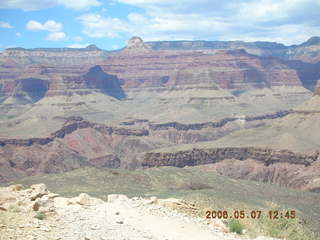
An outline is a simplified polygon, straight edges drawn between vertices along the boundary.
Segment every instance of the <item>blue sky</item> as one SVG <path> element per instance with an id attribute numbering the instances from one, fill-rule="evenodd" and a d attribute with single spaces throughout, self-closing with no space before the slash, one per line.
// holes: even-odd
<path id="1" fill-rule="evenodd" d="M 84 0 L 0 0 L 0 48 L 17 47 L 33 48 L 38 47 L 84 47 L 89 44 L 95 44 L 101 48 L 110 50 L 125 46 L 128 39 L 133 36 L 141 36 L 145 41 L 162 40 L 233 40 L 256 41 L 273 41 L 283 43 L 287 45 L 300 43 L 312 36 L 320 36 L 320 0 L 231 0 L 225 1 L 215 0 Z"/>

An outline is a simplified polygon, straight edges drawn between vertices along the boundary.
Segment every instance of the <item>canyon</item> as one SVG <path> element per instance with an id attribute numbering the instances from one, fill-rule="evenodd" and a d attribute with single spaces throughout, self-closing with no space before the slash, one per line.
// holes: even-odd
<path id="1" fill-rule="evenodd" d="M 132 37 L 125 48 L 114 51 L 106 51 L 92 45 L 82 49 L 31 49 L 13 48 L 0 52 L 0 182 L 4 183 L 31 176 L 45 174 L 57 174 L 85 167 L 134 169 L 167 166 L 183 167 L 201 165 L 209 171 L 232 177 L 278 184 L 307 191 L 318 192 L 320 188 L 319 139 L 317 132 L 320 128 L 317 120 L 320 113 L 320 88 L 316 83 L 320 79 L 319 60 L 320 42 L 317 36 L 299 45 L 285 46 L 281 44 L 264 42 L 249 43 L 236 41 L 232 42 L 181 41 L 171 42 L 144 42 L 140 37 Z"/>

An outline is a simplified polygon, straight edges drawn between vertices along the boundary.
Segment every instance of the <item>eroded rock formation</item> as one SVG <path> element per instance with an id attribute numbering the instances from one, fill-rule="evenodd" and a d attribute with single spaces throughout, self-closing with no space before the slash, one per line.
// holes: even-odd
<path id="1" fill-rule="evenodd" d="M 254 159 L 262 162 L 267 166 L 276 163 L 284 163 L 299 164 L 307 166 L 311 164 L 317 160 L 319 155 L 319 151 L 311 155 L 296 153 L 286 150 L 276 150 L 263 148 L 245 147 L 224 147 L 226 148 L 202 149 L 194 149 L 185 151 L 169 152 L 150 152 L 145 154 L 143 158 L 142 165 L 144 167 L 173 166 L 177 167 L 192 166 L 214 163 L 228 159 L 235 159 L 239 160 Z"/>
<path id="2" fill-rule="evenodd" d="M 273 183 L 288 187 L 309 191 L 319 192 L 320 186 L 317 180 L 320 176 L 320 160 L 318 151 L 312 154 L 306 154 L 296 153 L 286 150 L 275 150 L 263 148 L 243 147 L 244 148 L 226 147 L 225 148 L 203 149 L 194 149 L 187 151 L 163 152 L 150 152 L 143 155 L 142 166 L 145 167 L 173 166 L 178 167 L 202 165 L 204 170 L 216 172 L 220 174 L 234 178 L 245 179 Z"/>
<path id="3" fill-rule="evenodd" d="M 260 57 L 249 54 L 244 49 L 218 50 L 214 54 L 201 51 L 154 51 L 138 37 L 134 37 L 128 42 L 128 46 L 120 52 L 111 55 L 95 47 L 90 47 L 83 49 L 9 49 L 3 52 L 0 57 L 0 97 L 12 95 L 20 80 L 18 79 L 38 79 L 49 82 L 48 96 L 53 96 L 61 94 L 66 95 L 75 93 L 80 94 L 88 94 L 94 89 L 98 89 L 118 98 L 124 97 L 126 91 L 132 88 L 140 88 L 156 87 L 160 92 L 163 87 L 171 89 L 172 88 L 192 86 L 192 88 L 203 87 L 210 89 L 222 88 L 232 90 L 240 90 L 254 88 L 266 88 L 280 86 L 299 86 L 303 85 L 296 71 L 285 63 L 275 58 L 269 57 Z"/>

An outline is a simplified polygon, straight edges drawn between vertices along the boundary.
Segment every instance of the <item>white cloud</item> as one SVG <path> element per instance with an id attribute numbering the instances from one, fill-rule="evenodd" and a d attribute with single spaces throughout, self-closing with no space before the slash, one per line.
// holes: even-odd
<path id="1" fill-rule="evenodd" d="M 246 20 L 251 19 L 256 22 L 266 22 L 277 21 L 281 23 L 300 23 L 303 21 L 313 21 L 315 20 L 319 22 L 320 18 L 319 16 L 320 4 L 320 0 L 260 0 L 256 1 L 243 2 L 239 6 L 239 15 L 241 19 Z"/>
<path id="2" fill-rule="evenodd" d="M 47 36 L 46 40 L 53 41 L 58 41 L 67 40 L 67 37 L 65 33 L 63 32 L 52 32 Z"/>
<path id="3" fill-rule="evenodd" d="M 201 16 L 195 14 L 189 15 L 188 19 L 182 14 L 167 14 L 163 13 L 161 17 L 157 16 L 152 16 L 142 15 L 138 13 L 130 13 L 127 18 L 127 20 L 123 20 L 116 18 L 106 18 L 97 14 L 88 14 L 78 17 L 78 19 L 84 27 L 83 32 L 90 37 L 103 38 L 103 37 L 110 38 L 126 37 L 127 38 L 137 34 L 145 40 L 160 40 L 195 39 L 195 36 L 204 36 L 207 38 L 213 37 L 215 33 L 220 33 L 228 31 L 229 27 L 228 23 L 223 22 L 216 18 Z"/>
<path id="4" fill-rule="evenodd" d="M 99 1 L 95 0 L 56 0 L 58 4 L 65 6 L 65 7 L 77 10 L 85 10 L 90 8 L 91 7 L 96 7 L 101 6 L 101 3 Z"/>
<path id="5" fill-rule="evenodd" d="M 66 46 L 69 48 L 85 48 L 89 45 L 91 44 L 89 43 L 83 44 L 76 43 Z"/>
<path id="6" fill-rule="evenodd" d="M 129 27 L 126 23 L 121 20 L 117 18 L 105 18 L 98 14 L 88 14 L 78 17 L 79 21 L 83 24 L 84 28 L 83 32 L 87 35 L 91 37 L 102 38 L 102 37 L 113 38 L 119 37 L 119 34 L 124 32 L 128 32 L 129 31 Z"/>
<path id="7" fill-rule="evenodd" d="M 128 16 L 128 20 L 133 23 L 136 24 L 144 24 L 147 20 L 147 19 L 144 15 L 137 13 L 132 12 L 134 13 L 130 13 Z"/>
<path id="8" fill-rule="evenodd" d="M 145 14 L 137 13 L 132 13 L 128 15 L 128 20 L 123 22 L 129 30 L 125 33 L 130 36 L 130 34 L 139 35 L 149 40 L 195 39 L 216 40 L 230 40 L 236 38 L 239 40 L 270 40 L 288 43 L 298 43 L 314 35 L 319 35 L 320 23 L 320 0 L 230 0 L 226 1 L 214 0 L 181 0 L 177 1 L 167 0 L 115 0 L 118 2 L 145 9 Z M 117 35 L 121 35 L 118 31 Z"/>
<path id="9" fill-rule="evenodd" d="M 14 28 L 12 25 L 7 22 L 0 21 L 0 28 L 9 28 L 7 29 L 11 28 Z"/>
<path id="10" fill-rule="evenodd" d="M 21 36 L 21 33 L 20 32 L 16 32 L 16 36 L 19 37 Z"/>
<path id="11" fill-rule="evenodd" d="M 53 20 L 49 20 L 42 24 L 42 23 L 32 20 L 31 20 L 27 23 L 26 28 L 31 31 L 47 30 L 45 31 L 55 32 L 60 31 L 62 27 L 62 24 L 60 23 L 58 23 Z"/>
<path id="12" fill-rule="evenodd" d="M 316 30 L 309 26 L 304 24 L 287 24 L 276 27 L 261 29 L 257 32 L 250 32 L 244 33 L 230 32 L 217 40 L 226 40 L 224 39 L 233 40 L 239 40 L 252 42 L 253 41 L 266 41 L 282 43 L 288 45 L 298 44 L 303 42 L 310 38 L 310 36 L 320 36 L 320 29 L 316 29 Z"/>
<path id="13" fill-rule="evenodd" d="M 65 33 L 61 31 L 62 27 L 62 24 L 57 22 L 53 20 L 49 20 L 44 23 L 42 23 L 32 20 L 30 20 L 26 25 L 26 29 L 30 30 L 31 31 L 46 31 L 51 32 L 47 35 L 46 40 L 53 41 L 60 41 L 67 40 L 68 38 Z"/>
<path id="14" fill-rule="evenodd" d="M 90 8 L 91 7 L 96 7 L 102 5 L 100 4 L 102 3 L 97 0 L 1 0 L 0 3 L 0 8 L 12 8 L 21 9 L 27 11 L 38 10 L 52 7 L 57 6 L 64 6 L 64 7 L 76 10 L 86 10 Z"/>

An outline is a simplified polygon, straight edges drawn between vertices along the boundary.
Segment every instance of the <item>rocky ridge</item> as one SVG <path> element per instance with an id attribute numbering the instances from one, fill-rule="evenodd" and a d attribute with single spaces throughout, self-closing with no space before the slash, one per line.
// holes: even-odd
<path id="1" fill-rule="evenodd" d="M 38 64 L 55 66 L 63 64 L 64 65 L 79 65 L 79 63 L 87 65 L 94 65 L 98 62 L 108 57 L 112 53 L 101 49 L 94 45 L 90 45 L 85 48 L 37 48 L 33 49 L 17 48 L 9 48 L 4 51 L 0 54 L 0 63 L 4 64 L 8 62 L 13 62 L 18 65 L 33 64 Z"/>
<path id="2" fill-rule="evenodd" d="M 54 141 L 55 138 L 63 138 L 67 135 L 77 130 L 87 128 L 91 128 L 108 135 L 133 136 L 150 136 L 150 131 L 155 131 L 173 129 L 180 131 L 196 130 L 200 130 L 206 128 L 219 128 L 225 126 L 227 123 L 237 121 L 243 121 L 250 122 L 260 120 L 266 120 L 280 118 L 284 117 L 289 114 L 295 111 L 281 111 L 272 114 L 268 114 L 259 116 L 249 117 L 243 117 L 243 119 L 238 117 L 230 118 L 226 118 L 216 122 L 212 122 L 193 124 L 184 124 L 176 122 L 165 123 L 161 124 L 157 124 L 151 123 L 147 120 L 143 121 L 146 123 L 145 128 L 139 129 L 140 128 L 132 129 L 125 127 L 115 127 L 107 126 L 103 124 L 96 123 L 85 120 L 81 117 L 73 117 L 67 118 L 66 122 L 62 128 L 52 133 L 51 133 L 49 137 L 36 138 L 20 139 L 10 139 L 0 138 L 0 146 L 10 145 L 19 146 L 30 146 L 36 144 L 44 145 Z M 122 125 L 126 125 L 126 123 Z"/>
<path id="3" fill-rule="evenodd" d="M 152 130 L 167 130 L 171 128 L 181 131 L 195 130 L 199 130 L 201 129 L 210 127 L 215 128 L 219 128 L 225 126 L 227 123 L 237 121 L 250 122 L 260 120 L 273 119 L 285 117 L 287 115 L 294 112 L 295 111 L 289 110 L 291 111 L 280 111 L 275 113 L 262 115 L 258 116 L 249 117 L 249 116 L 225 118 L 219 121 L 213 122 L 202 123 L 188 124 L 184 124 L 176 122 L 165 123 L 159 124 L 154 124 L 150 123 L 148 127 Z"/>
<path id="4" fill-rule="evenodd" d="M 231 41 L 160 41 L 146 42 L 147 45 L 156 50 L 164 50 L 189 51 L 193 50 L 200 51 L 212 52 L 216 51 L 220 49 L 246 49 L 246 51 L 252 54 L 262 56 L 274 56 L 279 57 L 283 59 L 296 60 L 300 60 L 313 63 L 319 62 L 320 37 L 312 37 L 305 42 L 297 45 L 285 46 L 285 45 L 273 42 L 265 42 L 261 41 L 257 42 Z"/>
<path id="5" fill-rule="evenodd" d="M 41 138 L 17 139 L 0 139 L 0 146 L 12 145 L 17 146 L 30 146 L 34 144 L 45 145 L 55 140 L 55 138 L 63 138 L 67 135 L 79 129 L 91 128 L 108 135 L 134 136 L 146 136 L 150 133 L 145 129 L 135 129 L 123 128 L 111 127 L 101 124 L 95 123 L 88 121 L 84 120 L 81 118 L 71 118 L 62 128 L 55 132 L 50 135 L 52 136 Z"/>

